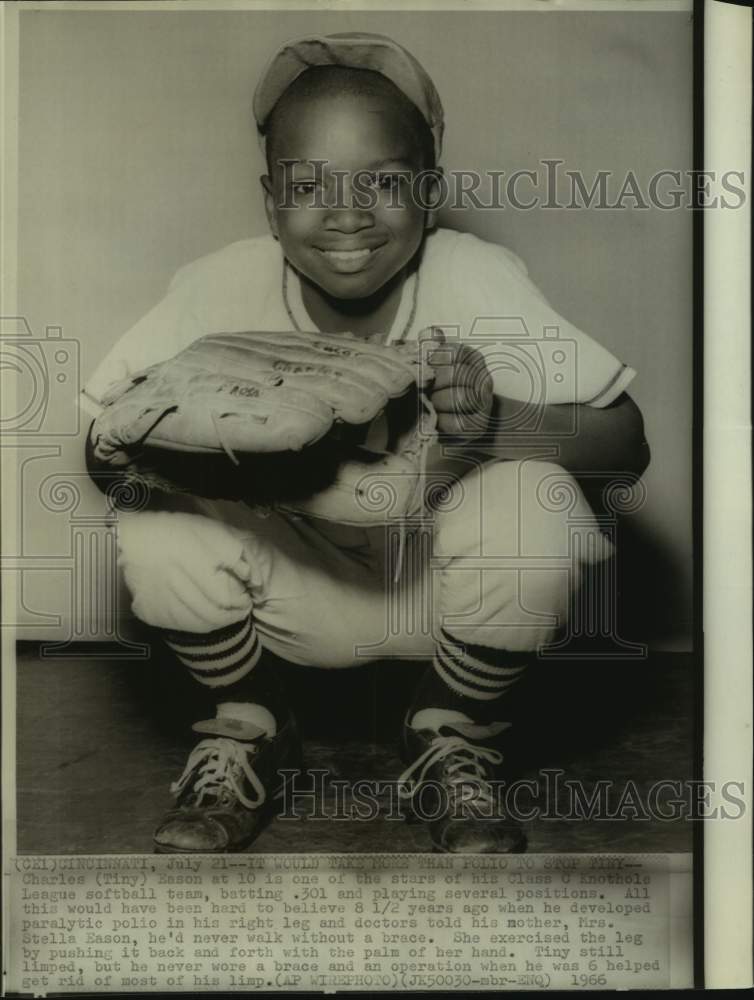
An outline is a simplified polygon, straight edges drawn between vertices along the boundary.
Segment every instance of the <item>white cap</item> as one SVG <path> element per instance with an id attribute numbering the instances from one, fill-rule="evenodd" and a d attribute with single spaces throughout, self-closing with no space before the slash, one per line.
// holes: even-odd
<path id="1" fill-rule="evenodd" d="M 443 107 L 438 93 L 430 77 L 410 52 L 388 37 L 377 34 L 353 32 L 323 36 L 311 35 L 288 41 L 275 53 L 261 77 L 253 98 L 253 111 L 260 133 L 279 98 L 300 75 L 311 67 L 333 65 L 374 71 L 389 79 L 420 111 L 433 134 L 436 160 L 440 158 L 444 125 Z"/>

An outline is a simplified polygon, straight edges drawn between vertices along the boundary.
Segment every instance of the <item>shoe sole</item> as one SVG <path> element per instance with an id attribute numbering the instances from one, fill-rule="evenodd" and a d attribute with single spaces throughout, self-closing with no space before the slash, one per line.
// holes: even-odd
<path id="1" fill-rule="evenodd" d="M 500 852 L 485 852 L 488 853 L 511 854 L 519 854 L 526 853 L 528 846 L 528 841 L 526 835 L 522 833 L 521 839 L 514 847 L 509 850 Z M 409 805 L 406 810 L 405 817 L 405 822 L 409 825 L 425 824 L 428 822 L 417 814 Z M 431 853 L 446 854 L 455 854 L 464 852 L 454 852 L 433 843 Z M 477 852 L 468 852 L 471 853 L 479 853 Z"/>
<path id="2" fill-rule="evenodd" d="M 252 844 L 263 832 L 264 826 L 249 837 L 240 842 L 237 846 L 218 851 L 214 851 L 186 849 L 172 849 L 153 840 L 153 854 L 182 855 L 215 855 L 240 853 Z M 260 809 L 260 816 L 269 822 L 272 818 L 273 807 L 282 797 L 286 786 L 282 784 L 266 801 Z"/>
<path id="3" fill-rule="evenodd" d="M 526 853 L 528 845 L 527 839 L 523 838 L 521 842 L 513 848 L 505 851 L 491 852 L 483 852 L 486 854 L 504 855 L 511 854 L 521 854 Z M 461 855 L 465 853 L 473 854 L 477 854 L 480 852 L 452 852 L 445 848 L 433 844 L 432 853 Z"/>

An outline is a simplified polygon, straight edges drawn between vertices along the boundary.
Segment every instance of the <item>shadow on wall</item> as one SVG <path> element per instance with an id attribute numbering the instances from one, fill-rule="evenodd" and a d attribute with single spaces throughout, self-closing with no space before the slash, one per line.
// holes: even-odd
<path id="1" fill-rule="evenodd" d="M 668 543 L 667 539 L 643 518 L 623 518 L 618 530 L 617 585 L 619 635 L 640 642 L 647 642 L 655 648 L 690 649 L 693 624 L 684 585 L 688 571 L 680 556 Z"/>

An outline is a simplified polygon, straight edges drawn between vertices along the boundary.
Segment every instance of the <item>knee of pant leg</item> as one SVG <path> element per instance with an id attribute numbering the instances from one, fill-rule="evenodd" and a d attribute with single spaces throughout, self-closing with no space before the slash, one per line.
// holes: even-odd
<path id="1" fill-rule="evenodd" d="M 522 460 L 505 464 L 497 463 L 486 471 L 485 489 L 489 497 L 499 497 L 500 520 L 505 522 L 505 536 L 509 545 L 512 533 L 517 554 L 524 557 L 570 557 L 578 551 L 581 541 L 591 536 L 600 537 L 597 521 L 576 480 L 568 471 L 554 462 L 535 460 Z M 494 518 L 484 520 L 484 544 L 489 551 L 494 551 L 496 542 L 495 535 L 500 529 Z"/>
<path id="2" fill-rule="evenodd" d="M 506 462 L 491 462 L 474 466 L 448 488 L 444 501 L 436 514 L 436 528 L 433 555 L 437 557 L 481 556 L 485 551 L 485 540 L 495 537 L 498 550 L 502 548 L 513 550 L 514 530 L 507 513 L 512 507 L 512 497 L 516 494 L 511 485 L 516 481 L 512 467 L 518 463 Z M 509 545 L 505 543 L 506 530 L 509 537 Z"/>
<path id="3" fill-rule="evenodd" d="M 578 588 L 582 570 L 577 563 L 587 561 L 585 540 L 603 538 L 595 517 L 574 477 L 554 462 L 524 461 L 492 463 L 477 470 L 469 492 L 476 504 L 473 514 L 452 521 L 445 535 L 440 534 L 441 554 L 451 556 L 440 569 L 440 609 L 446 629 L 470 641 L 506 650 L 534 650 L 551 641 L 566 622 L 571 597 Z M 472 566 L 453 557 L 475 556 Z"/>
<path id="4" fill-rule="evenodd" d="M 501 556 L 518 557 L 526 555 L 550 554 L 563 549 L 567 535 L 562 524 L 564 514 L 570 506 L 578 505 L 583 498 L 578 486 L 566 471 L 555 464 L 538 461 L 517 460 L 513 461 L 494 461 L 479 465 L 452 486 L 442 510 L 437 517 L 436 556 Z"/>
<path id="5" fill-rule="evenodd" d="M 578 561 L 599 561 L 611 554 L 612 548 L 600 533 L 596 519 L 575 479 L 567 470 L 552 461 L 525 460 L 497 461 L 478 466 L 452 486 L 442 511 L 438 513 L 434 553 L 436 557 L 490 556 L 518 558 L 533 557 L 576 557 Z"/>
<path id="6" fill-rule="evenodd" d="M 555 462 L 532 461 L 523 463 L 521 496 L 522 535 L 531 554 L 539 552 L 544 555 L 569 556 L 574 563 L 597 563 L 609 558 L 614 552 L 613 545 L 600 529 L 599 523 L 574 475 Z"/>
<path id="7" fill-rule="evenodd" d="M 537 459 L 523 459 L 519 460 L 492 462 L 480 467 L 479 471 L 486 491 L 494 494 L 503 494 L 509 502 L 515 500 L 525 503 L 536 503 L 544 509 L 550 511 L 568 511 L 586 503 L 582 491 L 573 475 L 562 466 L 554 462 Z"/>

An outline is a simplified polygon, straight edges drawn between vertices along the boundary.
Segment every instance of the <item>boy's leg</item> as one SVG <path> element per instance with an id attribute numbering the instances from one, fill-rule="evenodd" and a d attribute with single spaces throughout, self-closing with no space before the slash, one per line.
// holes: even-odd
<path id="1" fill-rule="evenodd" d="M 345 547 L 341 531 L 334 541 L 316 525 L 275 515 L 261 519 L 239 504 L 197 502 L 192 513 L 144 513 L 125 520 L 120 533 L 120 561 L 137 616 L 152 626 L 215 704 L 215 717 L 196 724 L 193 728 L 204 737 L 190 756 L 185 770 L 173 787 L 178 801 L 158 829 L 155 840 L 158 851 L 234 851 L 250 843 L 261 830 L 269 805 L 280 785 L 277 770 L 299 766 L 298 740 L 276 674 L 277 658 L 317 667 L 340 668 L 358 663 L 357 644 L 377 643 L 382 638 L 385 618 L 381 608 L 384 590 L 380 566 L 361 532 L 353 532 Z"/>
<path id="2" fill-rule="evenodd" d="M 565 621 L 571 595 L 579 583 L 580 569 L 573 555 L 575 533 L 598 540 L 599 559 L 611 554 L 609 543 L 601 541 L 596 521 L 576 482 L 564 469 L 550 463 L 525 461 L 478 464 L 454 485 L 444 513 L 438 513 L 434 552 L 434 599 L 437 616 L 433 663 L 419 685 L 404 727 L 402 753 L 409 766 L 403 777 L 415 780 L 414 797 L 422 792 L 422 782 L 444 790 L 448 811 L 430 826 L 435 848 L 447 851 L 505 852 L 524 849 L 521 827 L 500 814 L 498 787 L 488 783 L 503 775 L 498 736 L 510 726 L 505 717 L 505 699 L 523 675 L 538 649 L 552 641 Z M 463 809 L 452 815 L 461 795 L 465 796 Z"/>
<path id="3" fill-rule="evenodd" d="M 271 807 L 284 786 L 280 769 L 301 767 L 300 744 L 295 724 L 288 708 L 278 673 L 258 638 L 253 611 L 237 624 L 208 633 L 164 632 L 162 638 L 196 683 L 201 685 L 214 707 L 214 716 L 194 724 L 192 729 L 204 737 L 192 751 L 183 773 L 172 787 L 176 800 L 154 833 L 157 852 L 234 852 L 248 845 L 259 835 L 271 814 Z"/>
<path id="4" fill-rule="evenodd" d="M 119 527 L 119 562 L 132 598 L 133 612 L 153 628 L 159 641 L 165 643 L 214 705 L 214 717 L 195 724 L 192 729 L 204 737 L 193 750 L 183 773 L 173 787 L 177 801 L 156 830 L 154 841 L 158 852 L 206 852 L 239 850 L 259 834 L 280 783 L 279 768 L 297 766 L 300 756 L 295 729 L 287 711 L 279 679 L 261 645 L 255 623 L 251 591 L 254 577 L 243 535 L 217 519 L 188 512 L 184 511 L 143 512 L 122 518 Z"/>

